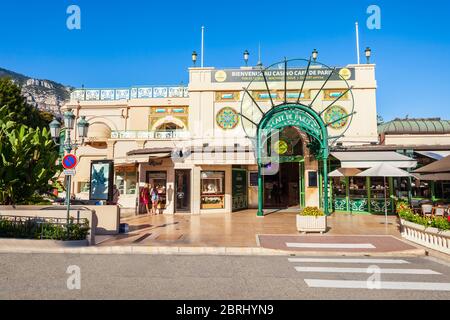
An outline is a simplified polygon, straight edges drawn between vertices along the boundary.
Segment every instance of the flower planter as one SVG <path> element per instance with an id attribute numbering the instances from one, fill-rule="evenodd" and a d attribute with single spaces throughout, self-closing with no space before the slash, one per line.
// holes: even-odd
<path id="1" fill-rule="evenodd" d="M 223 208 L 223 204 L 221 203 L 210 203 L 208 204 L 202 204 L 202 209 L 221 209 Z"/>
<path id="2" fill-rule="evenodd" d="M 327 227 L 327 223 L 326 216 L 305 216 L 297 215 L 296 218 L 297 226 L 297 230 L 304 233 L 311 232 L 318 232 L 323 233 L 326 231 Z"/>
<path id="3" fill-rule="evenodd" d="M 450 254 L 450 231 L 441 231 L 435 228 L 430 228 L 401 219 L 400 218 L 401 226 L 402 237 L 410 241 L 426 247 L 443 253 Z"/>

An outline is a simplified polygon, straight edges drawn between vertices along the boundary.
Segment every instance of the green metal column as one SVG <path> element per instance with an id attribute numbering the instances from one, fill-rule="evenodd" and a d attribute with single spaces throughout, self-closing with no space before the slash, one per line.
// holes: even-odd
<path id="1" fill-rule="evenodd" d="M 431 198 L 432 202 L 435 202 L 436 200 L 435 191 L 436 187 L 436 183 L 437 182 L 433 181 L 431 183 Z"/>
<path id="2" fill-rule="evenodd" d="M 366 187 L 368 199 L 368 212 L 371 213 L 371 187 L 370 189 L 371 185 L 371 181 L 370 177 L 366 177 Z"/>
<path id="3" fill-rule="evenodd" d="M 300 165 L 300 172 L 301 182 L 300 186 L 301 190 L 301 194 L 300 203 L 302 208 L 306 207 L 305 206 L 305 169 L 304 162 L 301 162 Z"/>
<path id="4" fill-rule="evenodd" d="M 261 217 L 264 216 L 263 209 L 263 194 L 264 196 L 263 189 L 263 179 L 262 174 L 261 165 L 262 164 L 258 163 L 258 207 L 257 216 Z"/>
<path id="5" fill-rule="evenodd" d="M 318 178 L 319 197 L 319 207 L 322 209 L 326 208 L 325 207 L 324 193 L 323 182 L 324 181 L 323 176 L 323 171 L 319 163 Z"/>
<path id="6" fill-rule="evenodd" d="M 328 185 L 328 167 L 327 158 L 323 159 L 323 164 L 324 192 L 324 210 L 326 215 L 328 216 L 329 214 L 329 205 L 328 200 L 329 202 Z"/>
<path id="7" fill-rule="evenodd" d="M 394 201 L 395 197 L 394 190 L 394 178 L 392 177 L 390 177 L 388 181 L 389 181 L 389 193 L 390 207 L 391 213 L 395 213 L 395 206 Z"/>
<path id="8" fill-rule="evenodd" d="M 410 177 L 408 177 L 408 202 L 411 206 L 412 202 L 412 178 Z M 409 168 L 408 172 L 412 171 Z"/>
<path id="9" fill-rule="evenodd" d="M 347 212 L 350 212 L 350 207 L 351 209 L 350 203 L 349 180 L 350 182 L 349 177 L 345 177 L 344 180 L 345 180 L 346 194 L 346 200 Z"/>

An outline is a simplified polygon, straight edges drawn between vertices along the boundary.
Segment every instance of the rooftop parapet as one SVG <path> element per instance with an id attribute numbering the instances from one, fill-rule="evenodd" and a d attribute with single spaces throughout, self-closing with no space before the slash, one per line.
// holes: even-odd
<path id="1" fill-rule="evenodd" d="M 141 86 L 143 87 L 120 88 L 105 88 L 101 89 L 83 88 L 75 89 L 71 94 L 71 101 L 115 101 L 137 99 L 167 98 L 186 98 L 189 96 L 187 86 Z"/>

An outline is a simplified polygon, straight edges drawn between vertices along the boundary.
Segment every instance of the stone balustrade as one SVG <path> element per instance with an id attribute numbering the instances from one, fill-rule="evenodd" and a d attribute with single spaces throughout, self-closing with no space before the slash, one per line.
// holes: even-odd
<path id="1" fill-rule="evenodd" d="M 152 86 L 150 87 L 136 87 L 121 89 L 112 88 L 96 89 L 85 88 L 81 89 L 75 89 L 71 94 L 70 101 L 113 101 L 137 99 L 169 98 L 185 98 L 189 97 L 188 88 L 184 86 Z"/>
<path id="2" fill-rule="evenodd" d="M 423 246 L 443 253 L 450 254 L 450 231 L 441 231 L 435 228 L 430 228 L 410 222 L 401 219 L 402 233 L 402 237 L 408 240 Z"/>

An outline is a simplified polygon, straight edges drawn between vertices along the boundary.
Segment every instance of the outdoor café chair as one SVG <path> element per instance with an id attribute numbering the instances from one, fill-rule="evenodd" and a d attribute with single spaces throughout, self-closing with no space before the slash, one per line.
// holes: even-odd
<path id="1" fill-rule="evenodd" d="M 422 207 L 422 215 L 427 216 L 431 216 L 433 211 L 433 206 L 430 204 L 422 204 L 421 209 Z"/>
<path id="2" fill-rule="evenodd" d="M 433 215 L 437 217 L 444 217 L 445 212 L 446 210 L 446 208 L 442 207 L 437 207 L 433 209 Z"/>

